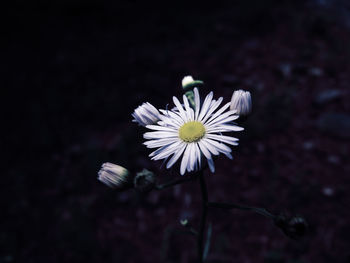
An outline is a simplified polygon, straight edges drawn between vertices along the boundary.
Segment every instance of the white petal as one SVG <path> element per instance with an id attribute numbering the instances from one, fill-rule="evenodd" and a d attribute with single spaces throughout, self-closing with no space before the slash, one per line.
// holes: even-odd
<path id="1" fill-rule="evenodd" d="M 178 137 L 178 132 L 174 131 L 175 132 L 163 131 L 158 131 L 154 132 L 148 132 L 144 133 L 143 137 L 146 139 L 159 139 L 163 138 Z"/>
<path id="2" fill-rule="evenodd" d="M 210 103 L 209 108 L 211 108 L 216 102 L 216 100 L 214 98 L 211 102 L 211 105 Z"/>
<path id="3" fill-rule="evenodd" d="M 199 93 L 197 88 L 194 88 L 193 92 L 194 90 L 195 104 L 195 118 L 197 121 L 198 117 L 198 116 L 200 108 L 200 100 Z"/>
<path id="4" fill-rule="evenodd" d="M 208 164 L 211 172 L 214 173 L 215 172 L 215 168 L 214 163 L 212 159 L 212 158 L 208 159 L 207 160 Z"/>
<path id="5" fill-rule="evenodd" d="M 162 152 L 167 148 L 169 147 L 169 145 L 165 145 L 149 154 L 149 157 L 153 157 L 153 156 L 157 155 Z"/>
<path id="6" fill-rule="evenodd" d="M 161 147 L 166 145 L 171 144 L 179 140 L 178 138 L 163 138 L 165 139 L 151 140 L 147 141 L 143 143 L 143 144 L 147 146 L 147 148 L 152 148 Z"/>
<path id="7" fill-rule="evenodd" d="M 173 118 L 162 116 L 160 116 L 160 118 L 162 121 L 156 123 L 159 125 L 163 126 L 170 127 L 178 129 L 182 124 L 180 124 Z"/>
<path id="8" fill-rule="evenodd" d="M 138 114 L 133 115 L 133 116 L 139 124 L 140 124 L 144 126 L 148 124 L 153 123 L 153 120 L 149 117 L 141 113 L 137 113 L 136 110 L 134 111 Z"/>
<path id="9" fill-rule="evenodd" d="M 237 115 L 232 115 L 234 116 L 230 116 L 225 118 L 219 118 L 221 119 L 217 118 L 217 119 L 212 121 L 210 124 L 206 124 L 206 127 L 215 127 L 219 125 L 231 122 L 239 118 L 239 116 Z"/>
<path id="10" fill-rule="evenodd" d="M 230 107 L 230 103 L 227 103 L 215 113 L 213 114 L 207 122 L 208 123 L 209 123 L 214 119 L 223 113 L 226 109 Z"/>
<path id="11" fill-rule="evenodd" d="M 192 145 L 190 142 L 187 147 L 188 149 L 188 153 L 189 151 L 188 156 L 188 161 L 186 167 L 186 171 L 189 172 L 191 171 L 191 167 L 192 151 Z"/>
<path id="12" fill-rule="evenodd" d="M 184 175 L 185 171 L 186 171 L 187 165 L 189 161 L 189 150 L 188 143 L 186 149 L 182 158 L 180 169 L 180 174 L 183 175 Z"/>
<path id="13" fill-rule="evenodd" d="M 189 167 L 187 169 L 189 172 L 194 170 L 196 161 L 196 155 L 194 145 L 196 143 L 190 143 L 189 146 L 190 150 L 189 148 L 189 161 L 187 166 Z"/>
<path id="14" fill-rule="evenodd" d="M 158 110 L 150 103 L 148 102 L 146 102 L 147 106 L 148 106 L 147 109 L 148 112 L 153 114 L 154 116 L 158 116 L 159 114 Z"/>
<path id="15" fill-rule="evenodd" d="M 176 121 L 180 125 L 184 123 L 184 121 L 181 117 L 181 116 L 176 113 L 172 111 L 166 110 L 162 110 L 161 108 L 160 112 L 163 113 L 164 117 L 162 115 L 161 118 L 165 118 L 165 117 L 172 120 Z"/>
<path id="16" fill-rule="evenodd" d="M 155 155 L 150 159 L 153 160 L 159 160 L 164 159 L 168 157 L 174 153 L 176 151 L 172 148 L 168 148 L 166 149 L 165 149 L 161 152 L 156 155 Z"/>
<path id="17" fill-rule="evenodd" d="M 168 167 L 168 169 L 173 166 L 173 165 L 179 158 L 183 152 L 186 147 L 186 144 L 182 142 L 182 143 L 169 161 L 166 166 L 167 169 Z"/>
<path id="18" fill-rule="evenodd" d="M 232 160 L 233 158 L 233 156 L 229 153 L 224 154 L 230 159 Z"/>
<path id="19" fill-rule="evenodd" d="M 201 152 L 199 148 L 198 143 L 195 143 L 195 146 L 196 160 L 197 158 L 196 165 L 198 161 L 198 167 L 196 167 L 196 171 L 197 170 L 201 168 Z"/>
<path id="20" fill-rule="evenodd" d="M 206 140 L 205 138 L 201 140 L 202 146 L 204 147 L 210 152 L 215 155 L 219 155 L 219 153 L 216 148 L 207 142 L 207 138 Z"/>
<path id="21" fill-rule="evenodd" d="M 173 132 L 173 131 L 177 132 L 177 130 L 167 127 L 156 125 L 147 125 L 146 128 L 153 130 L 164 131 L 168 131 Z"/>
<path id="22" fill-rule="evenodd" d="M 183 120 L 184 119 L 186 123 L 187 120 L 187 116 L 181 104 L 178 99 L 174 96 L 173 97 L 173 101 L 179 111 L 179 113 Z"/>
<path id="23" fill-rule="evenodd" d="M 163 159 L 168 157 L 172 154 L 176 152 L 177 147 L 183 142 L 179 141 L 169 145 L 166 149 L 157 155 L 156 155 L 151 159 L 158 160 Z"/>
<path id="24" fill-rule="evenodd" d="M 223 99 L 221 96 L 210 108 L 206 115 L 202 120 L 202 123 L 206 123 L 205 122 L 211 115 L 219 106 L 221 103 Z"/>
<path id="25" fill-rule="evenodd" d="M 238 145 L 237 141 L 240 139 L 236 139 L 238 138 L 223 135 L 209 134 L 207 134 L 206 137 L 212 139 L 223 142 L 229 144 L 234 145 Z"/>
<path id="26" fill-rule="evenodd" d="M 212 128 L 208 128 L 206 132 L 207 133 L 215 133 L 224 132 L 237 131 L 241 131 L 245 129 L 243 128 L 235 125 L 231 125 L 225 124 L 227 125 L 220 125 L 216 127 L 216 126 Z"/>
<path id="27" fill-rule="evenodd" d="M 153 124 L 157 122 L 159 119 L 159 115 L 160 115 L 157 109 L 152 105 L 148 102 L 147 102 L 145 103 L 144 103 L 135 109 L 133 114 L 131 115 L 134 117 L 135 121 L 139 123 L 140 125 L 145 126 L 149 124 Z"/>
<path id="28" fill-rule="evenodd" d="M 216 141 L 212 140 L 208 138 L 206 138 L 205 141 L 207 142 L 217 149 L 217 151 L 224 153 L 230 153 L 232 151 L 231 148 L 226 145 L 222 143 L 220 143 Z"/>
<path id="29" fill-rule="evenodd" d="M 193 142 L 193 148 L 192 146 L 193 150 L 192 148 L 193 154 L 193 161 L 194 159 L 193 171 L 196 171 L 198 166 L 198 160 L 197 153 L 195 145 L 196 145 L 196 141 L 194 144 Z"/>
<path id="30" fill-rule="evenodd" d="M 191 109 L 189 105 L 189 102 L 186 95 L 183 95 L 183 99 L 185 108 L 186 116 L 187 114 L 187 120 L 191 120 L 191 121 L 193 120 L 191 112 Z"/>
<path id="31" fill-rule="evenodd" d="M 235 111 L 229 111 L 225 112 L 226 113 L 220 115 L 214 119 L 210 118 L 212 119 L 210 120 L 205 124 L 207 125 L 211 125 L 209 124 L 215 123 L 219 121 L 227 118 L 232 115 L 236 116 L 236 120 L 239 116 L 238 115 L 234 115 L 235 113 Z"/>
<path id="32" fill-rule="evenodd" d="M 199 140 L 198 145 L 201 151 L 207 159 L 211 158 L 211 155 L 209 151 L 205 146 L 201 140 L 200 142 Z"/>
<path id="33" fill-rule="evenodd" d="M 191 120 L 194 120 L 195 118 L 194 114 L 194 110 L 191 108 L 190 107 L 189 112 L 190 112 Z"/>
<path id="34" fill-rule="evenodd" d="M 208 110 L 212 100 L 213 96 L 213 92 L 210 92 L 206 97 L 203 104 L 201 111 L 197 120 L 199 121 L 203 120 L 202 119 L 205 115 Z"/>
<path id="35" fill-rule="evenodd" d="M 213 174 L 215 170 L 215 169 L 211 154 L 210 153 L 205 144 L 205 143 L 202 142 L 205 140 L 200 140 L 202 141 L 198 142 L 199 147 L 202 153 L 203 153 L 206 158 L 210 169 Z"/>
<path id="36" fill-rule="evenodd" d="M 212 145 L 220 152 L 224 154 L 230 159 L 232 159 L 233 158 L 231 154 L 230 154 L 232 150 L 226 145 L 222 143 L 219 143 L 215 141 L 208 139 L 206 139 L 208 143 Z"/>

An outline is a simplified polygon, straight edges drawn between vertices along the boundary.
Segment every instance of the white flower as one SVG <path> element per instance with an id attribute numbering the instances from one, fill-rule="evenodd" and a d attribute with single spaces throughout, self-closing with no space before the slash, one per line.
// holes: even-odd
<path id="1" fill-rule="evenodd" d="M 112 188 L 122 189 L 123 188 L 129 185 L 132 181 L 129 171 L 125 168 L 121 166 L 112 163 L 108 163 L 108 162 L 103 164 L 99 172 L 98 173 L 98 180 L 99 180 L 108 186 Z"/>
<path id="2" fill-rule="evenodd" d="M 230 103 L 226 104 L 217 111 L 223 99 L 221 96 L 217 101 L 213 99 L 213 92 L 210 92 L 206 97 L 201 107 L 198 89 L 194 87 L 195 109 L 190 108 L 188 99 L 185 95 L 183 96 L 184 108 L 177 98 L 172 97 L 178 111 L 172 111 L 160 110 L 161 114 L 160 117 L 161 121 L 156 125 L 148 125 L 147 128 L 155 131 L 145 133 L 144 138 L 150 140 L 143 143 L 149 148 L 159 148 L 150 154 L 153 160 L 167 159 L 171 156 L 166 166 L 168 168 L 172 167 L 178 159 L 182 156 L 180 170 L 181 176 L 186 172 L 196 171 L 202 167 L 202 154 L 206 157 L 210 169 L 213 173 L 215 169 L 212 155 L 219 155 L 221 152 L 231 159 L 231 149 L 225 144 L 234 145 L 238 145 L 238 139 L 230 136 L 222 135 L 223 132 L 241 131 L 243 128 L 236 126 L 232 121 L 239 117 L 235 115 L 236 111 L 225 111 L 229 108 Z"/>
<path id="3" fill-rule="evenodd" d="M 182 86 L 184 87 L 189 84 L 193 82 L 194 80 L 192 76 L 185 76 L 182 80 Z"/>
<path id="4" fill-rule="evenodd" d="M 230 109 L 232 110 L 236 110 L 238 115 L 242 116 L 246 116 L 251 113 L 252 107 L 251 95 L 249 91 L 237 90 L 238 91 L 234 91 L 234 92 L 231 99 L 231 104 Z"/>
<path id="5" fill-rule="evenodd" d="M 154 106 L 147 102 L 145 103 L 144 103 L 136 109 L 132 115 L 134 118 L 133 122 L 137 122 L 139 125 L 144 126 L 152 124 L 154 124 L 158 121 L 160 120 L 159 117 L 160 113 L 159 112 Z"/>

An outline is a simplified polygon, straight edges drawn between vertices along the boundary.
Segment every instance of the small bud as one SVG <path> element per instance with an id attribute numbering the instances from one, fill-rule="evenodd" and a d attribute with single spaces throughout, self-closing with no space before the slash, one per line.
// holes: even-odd
<path id="1" fill-rule="evenodd" d="M 99 180 L 108 186 L 115 189 L 122 190 L 132 186 L 132 178 L 128 170 L 125 168 L 121 166 L 111 163 L 107 163 L 109 162 L 103 164 L 99 172 L 98 173 L 98 180 Z"/>
<path id="2" fill-rule="evenodd" d="M 282 214 L 278 216 L 277 216 L 274 221 L 276 226 L 277 226 L 289 237 L 293 239 L 297 239 L 303 237 L 307 231 L 308 225 L 306 221 L 303 217 L 299 216 L 288 217 Z"/>
<path id="3" fill-rule="evenodd" d="M 151 104 L 147 102 L 145 103 L 142 104 L 142 105 L 135 109 L 134 113 L 132 115 L 134 118 L 133 122 L 137 122 L 140 125 L 145 127 L 145 126 L 154 124 L 161 119 L 159 117 L 160 114 L 158 110 Z"/>
<path id="4" fill-rule="evenodd" d="M 185 76 L 182 80 L 182 86 L 184 87 L 189 84 L 193 82 L 194 80 L 192 76 Z"/>
<path id="5" fill-rule="evenodd" d="M 192 76 L 185 76 L 182 80 L 182 86 L 185 91 L 187 91 L 193 89 L 195 87 L 203 86 L 203 81 L 199 80 L 194 80 Z"/>
<path id="6" fill-rule="evenodd" d="M 137 174 L 134 179 L 134 185 L 135 189 L 143 193 L 149 192 L 150 191 L 154 188 L 156 181 L 156 177 L 153 172 L 150 171 L 146 169 L 143 169 L 141 172 L 137 173 Z"/>
<path id="7" fill-rule="evenodd" d="M 249 115 L 252 109 L 252 106 L 251 95 L 249 91 L 237 90 L 238 91 L 234 91 L 233 96 L 232 94 L 230 109 L 232 110 L 236 110 L 238 115 L 243 116 L 245 116 Z"/>
<path id="8" fill-rule="evenodd" d="M 180 222 L 181 225 L 185 227 L 189 225 L 189 223 L 187 219 L 181 219 Z"/>

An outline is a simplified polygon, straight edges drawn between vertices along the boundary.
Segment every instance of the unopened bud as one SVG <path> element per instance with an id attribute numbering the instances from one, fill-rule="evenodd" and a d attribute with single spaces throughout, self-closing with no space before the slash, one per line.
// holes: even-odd
<path id="1" fill-rule="evenodd" d="M 150 171 L 146 169 L 143 169 L 141 172 L 137 173 L 137 174 L 134 179 L 134 185 L 135 189 L 143 193 L 149 192 L 150 191 L 154 188 L 156 181 L 156 177 L 153 172 Z"/>
<path id="2" fill-rule="evenodd" d="M 140 125 L 145 127 L 145 126 L 154 124 L 161 119 L 159 117 L 160 114 L 158 110 L 151 104 L 147 102 L 145 103 L 142 104 L 142 105 L 135 109 L 134 113 L 132 115 L 134 118 L 133 122 L 137 122 Z"/>
<path id="3" fill-rule="evenodd" d="M 181 225 L 185 227 L 189 225 L 189 223 L 187 219 L 181 219 L 180 222 Z"/>
<path id="4" fill-rule="evenodd" d="M 307 231 L 308 225 L 306 221 L 303 217 L 299 216 L 287 217 L 286 215 L 280 214 L 282 215 L 277 216 L 274 221 L 276 226 L 277 226 L 289 237 L 293 239 L 297 239 L 303 237 Z"/>
<path id="5" fill-rule="evenodd" d="M 238 115 L 243 116 L 245 116 L 249 115 L 252 109 L 252 106 L 251 95 L 249 91 L 237 90 L 238 91 L 234 91 L 233 96 L 232 94 L 230 109 L 232 110 L 236 110 Z"/>
<path id="6" fill-rule="evenodd" d="M 184 87 L 189 84 L 193 82 L 194 80 L 192 76 L 185 76 L 182 80 L 182 86 Z"/>
<path id="7" fill-rule="evenodd" d="M 108 186 L 115 189 L 122 190 L 126 189 L 127 188 L 131 188 L 132 184 L 132 178 L 128 170 L 125 168 L 121 166 L 112 163 L 108 163 L 108 162 L 103 164 L 99 172 L 98 173 L 98 180 L 99 180 Z"/>
<path id="8" fill-rule="evenodd" d="M 193 89 L 195 87 L 203 86 L 203 81 L 199 80 L 194 80 L 192 76 L 185 76 L 182 80 L 182 86 L 185 91 L 187 91 Z"/>

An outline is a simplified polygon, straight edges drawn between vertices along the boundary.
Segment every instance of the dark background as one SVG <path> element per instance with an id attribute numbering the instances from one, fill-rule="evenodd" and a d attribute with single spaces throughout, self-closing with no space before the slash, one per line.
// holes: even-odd
<path id="1" fill-rule="evenodd" d="M 304 215 L 310 226 L 307 236 L 299 241 L 290 240 L 268 220 L 256 214 L 242 211 L 210 211 L 209 220 L 214 226 L 208 262 L 255 262 L 278 263 L 350 262 L 349 162 L 350 110 L 349 100 L 350 70 L 350 8 L 346 0 L 290 1 L 260 0 L 216 2 L 198 4 L 166 2 L 160 5 L 130 1 L 64 0 L 60 1 L 13 1 L 3 9 L 1 55 L 3 136 L 1 142 L 2 152 L 0 262 L 196 262 L 195 240 L 191 236 L 175 235 L 173 229 L 180 229 L 179 220 L 184 217 L 197 227 L 200 209 L 199 185 L 195 182 L 142 196 L 130 191 L 119 193 L 108 188 L 96 179 L 101 163 L 108 161 L 122 165 L 134 172 L 146 167 L 158 173 L 160 181 L 178 177 L 177 171 L 166 171 L 159 162 L 151 162 L 148 157 L 149 151 L 142 144 L 143 128 L 131 123 L 133 109 L 147 100 L 159 108 L 165 108 L 173 95 L 181 96 L 181 78 L 189 74 L 207 83 L 200 91 L 202 96 L 213 89 L 216 98 L 223 95 L 227 102 L 235 89 L 241 88 L 252 92 L 254 112 L 243 125 L 246 130 L 238 134 L 241 144 L 233 149 L 234 161 L 221 157 L 216 161 L 217 173 L 207 175 L 210 199 L 214 201 L 228 201 L 264 207 L 276 213 L 282 211 Z"/>

